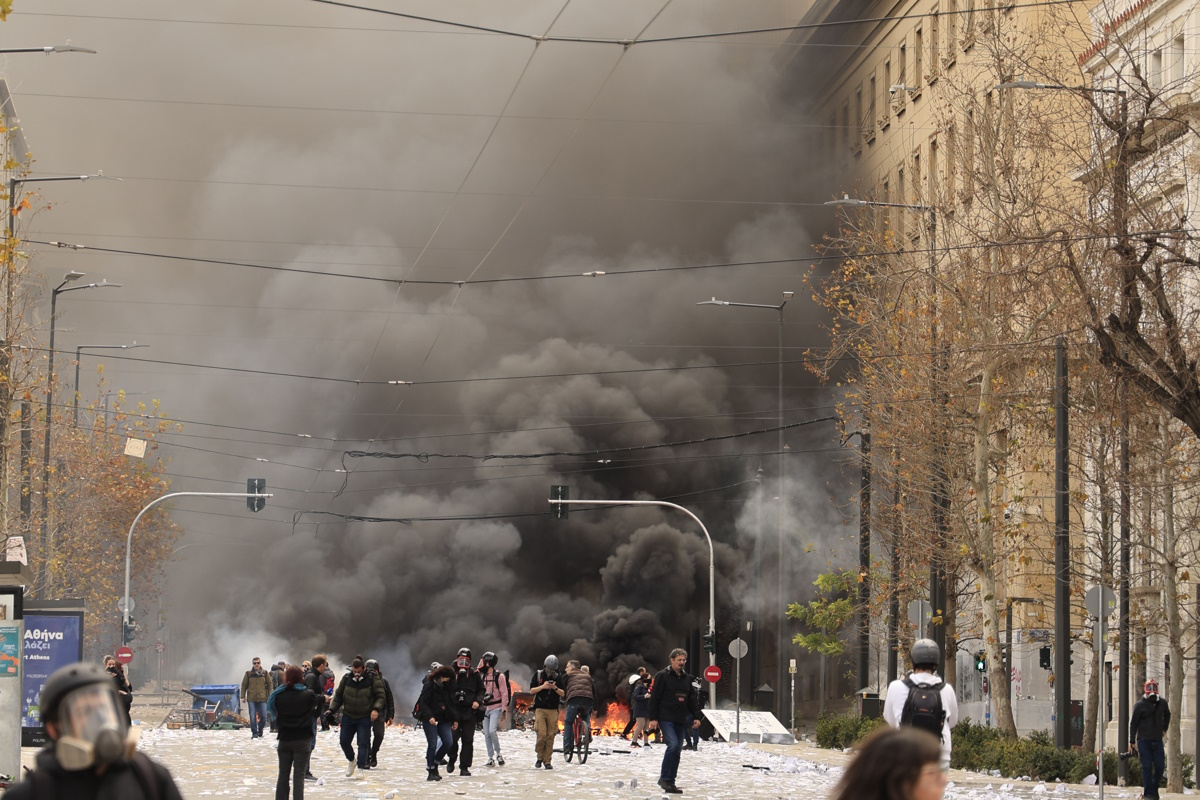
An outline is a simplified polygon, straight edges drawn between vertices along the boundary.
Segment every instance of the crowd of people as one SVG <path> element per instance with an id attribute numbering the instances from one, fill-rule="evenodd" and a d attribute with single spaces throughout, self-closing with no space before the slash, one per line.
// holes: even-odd
<path id="1" fill-rule="evenodd" d="M 12 798 L 101 796 L 137 798 L 180 798 L 179 792 L 166 769 L 136 751 L 137 738 L 130 721 L 132 689 L 121 663 L 106 655 L 103 668 L 84 662 L 63 667 L 48 678 L 41 691 L 40 707 L 50 744 L 37 755 L 37 768 L 5 796 Z M 326 657 L 320 653 L 299 665 L 276 664 L 267 670 L 256 657 L 241 681 L 251 721 L 251 738 L 262 738 L 265 725 L 276 734 L 279 765 L 276 800 L 303 800 L 305 779 L 315 779 L 309 768 L 319 723 L 340 724 L 340 744 L 347 761 L 346 776 L 376 767 L 386 728 L 395 723 L 394 694 L 377 661 L 356 656 L 340 679 L 336 679 Z M 887 724 L 860 743 L 831 800 L 940 800 L 947 785 L 951 751 L 951 731 L 959 717 L 955 693 L 936 673 L 941 654 L 935 642 L 922 638 L 909 651 L 913 671 L 889 686 L 883 714 Z M 432 663 L 412 712 L 426 734 L 426 780 L 441 780 L 440 767 L 470 777 L 476 729 L 483 732 L 489 767 L 505 765 L 498 731 L 513 698 L 513 689 L 494 652 L 486 652 L 476 664 L 465 646 L 450 664 Z M 670 653 L 668 666 L 652 676 L 644 667 L 629 677 L 630 721 L 622 735 L 635 747 L 647 747 L 654 732 L 665 746 L 658 784 L 665 794 L 682 794 L 676 783 L 682 749 L 695 749 L 704 696 L 699 681 L 686 671 L 687 652 L 677 648 Z M 530 681 L 536 729 L 536 768 L 551 770 L 560 711 L 565 715 L 563 751 L 572 751 L 575 720 L 589 738 L 597 691 L 588 666 L 571 659 L 561 673 L 557 656 L 549 655 Z M 1163 740 L 1172 715 L 1151 679 L 1131 714 L 1130 750 L 1141 758 L 1144 798 L 1157 798 L 1163 769 Z"/>

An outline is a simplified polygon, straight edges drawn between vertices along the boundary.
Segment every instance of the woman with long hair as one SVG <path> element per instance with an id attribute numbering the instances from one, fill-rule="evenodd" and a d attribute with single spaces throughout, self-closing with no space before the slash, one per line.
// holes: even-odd
<path id="1" fill-rule="evenodd" d="M 294 800 L 303 800 L 305 775 L 309 766 L 313 724 L 318 704 L 317 696 L 304 684 L 303 672 L 299 666 L 294 665 L 286 667 L 283 683 L 272 692 L 267 701 L 267 715 L 276 725 L 278 744 L 279 769 L 275 796 L 276 800 L 289 800 L 289 777 L 292 786 L 291 795 Z"/>
<path id="2" fill-rule="evenodd" d="M 946 773 L 941 767 L 941 748 L 937 738 L 925 731 L 910 727 L 892 728 L 882 726 L 863 741 L 855 758 L 846 766 L 843 776 L 834 791 L 831 800 L 941 800 L 948 781 Z"/>

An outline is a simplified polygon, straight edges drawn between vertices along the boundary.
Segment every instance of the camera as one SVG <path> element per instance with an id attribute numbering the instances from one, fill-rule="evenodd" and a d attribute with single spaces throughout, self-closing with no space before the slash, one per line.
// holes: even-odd
<path id="1" fill-rule="evenodd" d="M 1117 754 L 1119 759 L 1123 761 L 1136 756 L 1138 754 L 1131 751 L 1126 751 L 1124 752 L 1120 752 Z"/>
<path id="2" fill-rule="evenodd" d="M 492 703 L 495 699 L 492 693 L 488 692 L 485 696 L 483 701 L 483 705 L 486 706 Z"/>

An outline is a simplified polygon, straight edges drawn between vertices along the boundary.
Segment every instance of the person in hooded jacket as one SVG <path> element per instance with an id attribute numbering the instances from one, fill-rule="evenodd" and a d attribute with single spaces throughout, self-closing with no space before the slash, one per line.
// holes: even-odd
<path id="1" fill-rule="evenodd" d="M 631 680 L 636 679 L 630 692 L 631 700 L 630 717 L 636 721 L 632 733 L 631 747 L 640 747 L 639 739 L 643 739 L 645 748 L 650 746 L 647 730 L 649 697 L 652 677 L 647 670 L 642 669 L 639 674 L 631 676 Z"/>
<path id="2" fill-rule="evenodd" d="M 1158 696 L 1158 683 L 1152 679 L 1144 683 L 1144 696 L 1133 706 L 1129 728 L 1130 751 L 1138 754 L 1141 764 L 1144 798 L 1155 800 L 1159 797 L 1159 788 L 1165 768 L 1165 757 L 1163 739 L 1170 725 L 1171 715 L 1167 702 Z"/>
<path id="3" fill-rule="evenodd" d="M 507 713 L 510 697 L 510 691 L 507 675 L 497 670 L 498 658 L 494 652 L 486 652 L 480 661 L 480 669 L 485 691 L 486 708 L 484 722 L 485 741 L 488 757 L 486 767 L 505 766 L 505 760 L 501 752 L 498 731 L 500 723 Z"/>
<path id="4" fill-rule="evenodd" d="M 77 663 L 62 667 L 47 678 L 40 692 L 40 710 L 50 743 L 37 753 L 35 769 L 27 773 L 24 780 L 3 793 L 5 800 L 78 800 L 82 798 L 118 798 L 122 800 L 182 800 L 179 790 L 167 769 L 136 750 L 137 737 L 126 721 L 112 676 L 95 664 Z"/>
<path id="5" fill-rule="evenodd" d="M 428 781 L 441 780 L 439 766 L 441 759 L 454 745 L 453 732 L 458 726 L 451 708 L 451 686 L 456 673 L 450 666 L 436 665 L 425 678 L 416 706 L 416 715 L 420 720 L 427 739 L 426 765 Z"/>
<path id="6" fill-rule="evenodd" d="M 486 694 L 483 681 L 478 671 L 473 668 L 471 653 L 468 648 L 461 648 L 455 660 L 455 679 L 451 689 L 451 704 L 454 717 L 458 724 L 454 730 L 453 745 L 449 755 L 448 772 L 453 772 L 457 760 L 461 776 L 471 776 L 469 769 L 473 762 L 473 739 L 479 714 L 483 707 Z"/>
<path id="7" fill-rule="evenodd" d="M 386 728 L 393 723 L 395 716 L 395 706 L 394 697 L 390 684 L 382 674 L 378 660 L 370 659 L 365 662 L 367 672 L 377 677 L 382 681 L 385 697 L 385 709 L 383 714 L 372 723 L 373 738 L 369 758 L 369 767 L 373 768 L 377 767 L 377 758 L 385 733 Z"/>
<path id="8" fill-rule="evenodd" d="M 301 668 L 296 666 L 288 666 L 284 672 L 282 683 L 274 689 L 267 702 L 267 715 L 277 733 L 278 743 L 279 769 L 275 800 L 288 800 L 290 778 L 294 800 L 304 800 L 304 783 L 311 757 L 311 740 L 313 725 L 319 705 L 318 697 L 306 686 Z"/>
<path id="9" fill-rule="evenodd" d="M 304 673 L 304 684 L 316 697 L 318 704 L 313 719 L 310 751 L 315 751 L 317 727 L 330 701 L 324 692 L 325 676 L 333 674 L 325 654 L 315 654 L 311 661 L 309 670 Z M 317 780 L 311 772 L 311 759 L 310 757 L 309 770 L 305 776 L 305 780 Z"/>
<path id="10" fill-rule="evenodd" d="M 337 687 L 327 717 L 342 711 L 340 744 L 349 762 L 346 772 L 347 777 L 352 776 L 356 769 L 369 769 L 369 759 L 371 724 L 383 714 L 385 700 L 382 682 L 377 676 L 366 675 L 365 664 L 361 658 L 355 658 L 351 665 L 351 671 L 343 677 Z M 351 743 L 357 739 L 357 761 L 355 750 Z"/>
<path id="11" fill-rule="evenodd" d="M 106 670 L 112 677 L 116 686 L 121 703 L 126 719 L 127 724 L 131 726 L 131 708 L 133 697 L 132 686 L 125 673 L 123 665 L 111 656 L 105 656 L 104 665 Z"/>

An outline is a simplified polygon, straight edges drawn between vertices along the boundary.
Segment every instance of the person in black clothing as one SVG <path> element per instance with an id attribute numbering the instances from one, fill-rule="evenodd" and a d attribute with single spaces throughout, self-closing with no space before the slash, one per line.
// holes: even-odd
<path id="1" fill-rule="evenodd" d="M 105 668 L 110 674 L 114 680 L 125 716 L 127 725 L 132 725 L 131 714 L 132 697 L 133 693 L 131 684 L 124 673 L 123 665 L 111 656 L 105 656 Z"/>
<path id="2" fill-rule="evenodd" d="M 125 800 L 183 800 L 167 769 L 135 750 L 137 737 L 129 728 L 111 674 L 94 664 L 76 663 L 61 668 L 49 676 L 40 692 L 40 709 L 50 743 L 36 755 L 36 769 L 28 773 L 23 781 L 5 792 L 4 800 L 77 800 L 81 798 L 119 798 Z"/>
<path id="3" fill-rule="evenodd" d="M 279 771 L 275 796 L 276 800 L 289 800 L 289 775 L 293 786 L 292 797 L 296 800 L 303 800 L 305 779 L 310 761 L 312 728 L 320 702 L 312 691 L 306 686 L 301 668 L 297 666 L 288 666 L 284 672 L 283 683 L 274 689 L 268 700 L 267 707 L 268 718 L 274 725 L 278 740 Z"/>
<path id="4" fill-rule="evenodd" d="M 444 754 L 449 752 L 453 746 L 453 731 L 458 725 L 454 718 L 450 703 L 450 685 L 455 675 L 454 669 L 448 666 L 437 665 L 425 679 L 416 707 L 417 716 L 420 720 L 428 743 L 426 756 L 427 780 L 432 781 L 440 780 L 439 769 L 440 760 Z"/>
<path id="5" fill-rule="evenodd" d="M 693 718 L 693 727 L 700 727 L 700 709 L 698 699 L 692 688 L 693 678 L 684 669 L 687 659 L 686 650 L 675 648 L 670 655 L 670 666 L 659 672 L 654 678 L 648 709 L 650 730 L 661 729 L 666 748 L 660 771 L 659 787 L 669 794 L 683 793 L 675 784 L 688 714 Z"/>
<path id="6" fill-rule="evenodd" d="M 1163 737 L 1170 725 L 1171 713 L 1165 700 L 1159 698 L 1157 681 L 1149 680 L 1144 685 L 1144 697 L 1133 706 L 1130 724 L 1130 750 L 1138 754 L 1141 764 L 1144 798 L 1155 800 L 1159 797 L 1159 787 L 1165 768 Z"/>
<path id="7" fill-rule="evenodd" d="M 271 667 L 270 672 L 272 679 L 272 684 L 275 689 L 284 683 L 287 665 L 285 662 L 281 661 Z M 269 730 L 273 733 L 277 732 L 274 722 L 268 713 Z"/>
<path id="8" fill-rule="evenodd" d="M 629 719 L 621 735 L 621 738 L 628 740 L 631 732 L 634 728 L 636 724 L 636 716 L 633 712 L 632 703 L 632 698 L 633 688 L 641 681 L 642 677 L 646 675 L 647 671 L 644 667 L 638 667 L 635 675 L 631 675 L 627 683 L 629 694 L 630 710 Z"/>
<path id="9" fill-rule="evenodd" d="M 458 724 L 454 730 L 453 745 L 449 755 L 448 772 L 453 772 L 457 760 L 461 776 L 471 776 L 469 769 L 473 762 L 473 739 L 477 722 L 486 696 L 483 681 L 478 671 L 473 668 L 471 653 L 468 648 L 460 648 L 455 663 L 456 676 L 451 689 L 451 705 L 455 720 Z"/>
<path id="10" fill-rule="evenodd" d="M 317 727 L 328 705 L 329 699 L 324 690 L 326 678 L 331 673 L 325 654 L 315 654 L 311 662 L 311 667 L 304 675 L 304 684 L 316 697 L 318 704 L 312 725 L 311 743 L 310 752 L 315 751 Z M 317 780 L 311 771 L 311 755 L 309 768 L 305 775 L 305 780 Z"/>
<path id="11" fill-rule="evenodd" d="M 385 709 L 383 714 L 372 723 L 373 738 L 369 758 L 369 767 L 373 768 L 377 767 L 377 758 L 385 733 L 386 727 L 392 725 L 395 715 L 395 709 L 394 696 L 389 682 L 382 676 L 378 660 L 370 659 L 365 662 L 366 670 L 379 678 L 383 684 L 385 696 Z"/>

